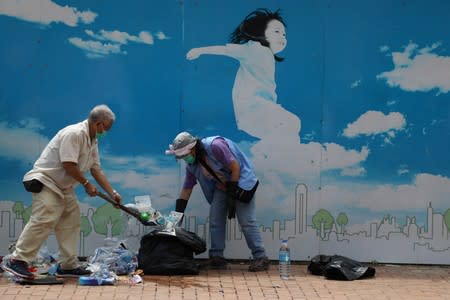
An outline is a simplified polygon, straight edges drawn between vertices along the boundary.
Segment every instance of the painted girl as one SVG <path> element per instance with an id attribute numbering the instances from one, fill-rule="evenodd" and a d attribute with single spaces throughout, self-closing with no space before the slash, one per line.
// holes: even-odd
<path id="1" fill-rule="evenodd" d="M 187 60 L 196 59 L 203 54 L 222 55 L 234 58 L 240 62 L 240 66 L 236 75 L 232 93 L 233 105 L 238 128 L 259 139 L 268 141 L 275 139 L 299 143 L 300 121 L 298 117 L 281 107 L 277 102 L 275 75 L 275 62 L 284 60 L 276 55 L 285 48 L 287 43 L 285 29 L 285 24 L 278 10 L 274 12 L 264 9 L 259 9 L 250 13 L 231 34 L 230 43 L 224 45 L 193 48 L 187 54 Z"/>

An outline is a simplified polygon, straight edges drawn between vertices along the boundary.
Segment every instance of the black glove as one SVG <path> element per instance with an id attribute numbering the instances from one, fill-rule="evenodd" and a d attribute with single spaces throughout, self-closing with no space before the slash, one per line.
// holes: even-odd
<path id="1" fill-rule="evenodd" d="M 240 189 L 238 185 L 238 182 L 234 181 L 227 181 L 225 185 L 227 194 L 235 199 L 238 199 L 240 191 Z"/>
<path id="2" fill-rule="evenodd" d="M 175 211 L 184 214 L 188 201 L 180 198 L 176 200 Z M 179 219 L 178 225 L 181 225 L 183 221 L 184 217 L 184 215 L 183 215 L 180 220 Z"/>
<path id="3" fill-rule="evenodd" d="M 235 218 L 236 208 L 236 199 L 230 196 L 228 196 L 226 200 L 227 200 L 228 206 L 228 219 L 232 219 Z"/>
<path id="4" fill-rule="evenodd" d="M 236 199 L 238 199 L 240 191 L 240 189 L 238 185 L 238 182 L 234 181 L 228 181 L 225 183 L 226 191 L 227 195 L 228 195 L 227 199 L 228 205 L 228 219 L 230 219 L 235 218 L 236 208 Z"/>
<path id="5" fill-rule="evenodd" d="M 183 199 L 180 198 L 176 200 L 175 211 L 178 212 L 184 213 L 185 210 L 187 206 L 187 201 Z"/>

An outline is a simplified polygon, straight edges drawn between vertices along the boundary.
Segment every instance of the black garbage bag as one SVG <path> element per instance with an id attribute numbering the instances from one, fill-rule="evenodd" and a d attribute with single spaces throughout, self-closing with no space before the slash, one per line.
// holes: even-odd
<path id="1" fill-rule="evenodd" d="M 147 234 L 142 237 L 138 254 L 138 268 L 143 270 L 144 274 L 149 275 L 195 275 L 199 274 L 200 268 L 200 264 L 195 261 L 194 254 L 200 254 L 206 251 L 206 242 L 194 233 L 181 228 L 176 228 L 176 236 L 170 235 L 163 231 L 159 230 L 155 230 Z"/>
<path id="2" fill-rule="evenodd" d="M 195 255 L 201 254 L 202 253 L 206 251 L 206 244 L 204 240 L 202 239 L 196 234 L 192 232 L 186 230 L 182 228 L 176 228 L 176 236 L 181 242 L 190 247 Z"/>
<path id="3" fill-rule="evenodd" d="M 350 281 L 353 280 L 369 278 L 374 277 L 376 272 L 375 268 L 366 265 L 362 263 L 349 258 L 344 256 L 336 255 L 331 256 L 323 255 L 317 255 L 311 259 L 311 261 L 308 266 L 308 270 L 311 274 L 316 275 L 324 275 L 327 279 L 342 280 L 346 280 Z"/>

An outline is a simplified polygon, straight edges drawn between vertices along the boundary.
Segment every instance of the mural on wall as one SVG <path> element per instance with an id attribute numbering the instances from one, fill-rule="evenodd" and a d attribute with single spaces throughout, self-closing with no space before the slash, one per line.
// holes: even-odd
<path id="1" fill-rule="evenodd" d="M 0 235 L 3 240 L 15 241 L 30 216 L 31 196 L 23 190 L 21 181 L 51 137 L 62 127 L 83 120 L 93 104 L 106 103 L 118 115 L 114 128 L 100 143 L 102 166 L 114 186 L 124 197 L 124 203 L 133 202 L 136 196 L 148 195 L 157 209 L 167 212 L 174 208 L 184 171 L 183 163 L 176 164 L 163 151 L 180 130 L 187 130 L 200 137 L 221 134 L 237 142 L 253 161 L 261 183 L 256 196 L 258 217 L 269 257 L 275 259 L 280 239 L 289 237 L 294 259 L 305 260 L 318 253 L 346 255 L 363 261 L 450 264 L 450 187 L 449 132 L 450 49 L 449 30 L 450 4 L 437 1 L 418 2 L 404 1 L 286 1 L 281 4 L 275 1 L 167 1 L 161 2 L 137 1 L 125 8 L 119 1 L 98 2 L 76 1 L 25 1 L 5 0 L 0 3 L 0 29 L 4 42 L 0 47 L 0 165 L 4 171 L 0 176 Z M 96 198 L 90 198 L 78 187 L 82 218 L 80 237 L 80 255 L 89 255 L 109 237 L 125 238 L 135 247 L 148 229 Z M 187 208 L 185 227 L 208 239 L 208 210 L 200 189 L 196 188 Z M 249 258 L 242 235 L 233 219 L 227 225 L 227 258 Z M 9 250 L 4 242 L 0 247 L 1 256 Z"/>

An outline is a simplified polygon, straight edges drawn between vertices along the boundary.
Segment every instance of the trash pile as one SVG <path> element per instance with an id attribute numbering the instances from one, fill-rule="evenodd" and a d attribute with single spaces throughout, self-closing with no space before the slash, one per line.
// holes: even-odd
<path id="1" fill-rule="evenodd" d="M 92 272 L 89 276 L 83 276 L 79 277 L 79 285 L 114 285 L 119 281 L 126 279 L 131 284 L 137 284 L 142 282 L 142 270 L 138 270 L 138 261 L 137 254 L 130 250 L 126 245 L 125 241 L 119 241 L 114 238 L 106 238 L 104 246 L 96 249 L 93 255 L 87 258 L 87 261 L 83 263 L 83 267 Z M 150 196 L 135 197 L 135 203 L 124 205 L 150 224 L 156 224 L 150 226 L 153 230 L 165 235 L 176 237 L 177 233 L 176 229 L 183 218 L 183 213 L 171 211 L 167 216 L 152 207 Z M 56 272 L 59 265 L 57 255 L 49 252 L 45 244 L 41 248 L 36 258 L 30 265 L 29 271 L 34 274 L 34 279 L 43 279 L 57 276 Z M 5 275 L 11 281 L 18 283 L 23 283 L 22 279 L 6 271 Z M 7 263 L 11 259 L 11 255 L 6 255 L 0 262 L 2 265 Z M 8 250 L 12 253 L 15 247 L 13 246 Z M 27 283 L 32 284 L 29 280 Z"/>
<path id="2" fill-rule="evenodd" d="M 30 272 L 33 273 L 36 279 L 41 279 L 47 277 L 50 275 L 54 275 L 58 266 L 57 259 L 57 255 L 52 254 L 44 244 L 39 251 L 34 261 L 30 264 L 29 269 Z M 20 284 L 20 279 L 4 269 L 4 276 L 8 278 L 10 281 L 19 282 Z M 9 254 L 4 256 L 1 263 L 1 267 L 3 268 L 3 265 L 7 263 L 11 260 L 11 254 Z M 9 247 L 9 251 L 12 253 L 15 248 L 15 243 L 12 243 Z"/>
<path id="3" fill-rule="evenodd" d="M 79 285 L 113 285 L 119 281 L 119 275 L 127 275 L 130 282 L 134 284 L 142 282 L 142 278 L 136 273 L 137 266 L 138 264 L 136 255 L 129 251 L 123 242 L 117 242 L 116 245 L 101 247 L 96 249 L 94 255 L 89 258 L 87 269 L 92 272 L 90 276 L 81 276 L 79 279 Z"/>
<path id="4" fill-rule="evenodd" d="M 134 284 L 142 282 L 142 278 L 138 275 L 139 271 L 137 269 L 138 261 L 136 255 L 127 249 L 124 242 L 114 240 L 115 244 L 113 245 L 97 248 L 93 256 L 88 258 L 87 262 L 82 263 L 88 270 L 92 272 L 90 276 L 83 276 L 79 277 L 79 285 L 114 285 L 125 277 L 129 283 Z M 35 281 L 53 278 L 56 274 L 59 263 L 56 255 L 49 252 L 45 244 L 40 250 L 36 258 L 29 266 L 29 271 L 34 274 Z M 5 271 L 4 274 L 10 281 L 18 283 L 23 283 L 24 279 Z M 10 254 L 2 258 L 2 264 L 6 264 L 11 258 Z M 48 284 L 58 283 L 59 282 L 49 280 Z M 26 283 L 33 284 L 33 280 L 26 280 Z M 110 239 L 107 243 L 111 244 Z"/>

